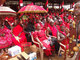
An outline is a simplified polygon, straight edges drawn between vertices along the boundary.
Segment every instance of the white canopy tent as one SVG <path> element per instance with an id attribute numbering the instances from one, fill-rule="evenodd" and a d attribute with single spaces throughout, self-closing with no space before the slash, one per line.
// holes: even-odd
<path id="1" fill-rule="evenodd" d="M 74 8 L 70 9 L 69 11 L 73 12 L 74 10 Z"/>
<path id="2" fill-rule="evenodd" d="M 66 5 L 63 5 L 63 8 L 67 10 L 71 9 L 70 8 L 70 4 Z M 53 7 L 56 9 L 59 9 L 59 6 L 57 5 Z M 48 6 L 48 8 L 52 8 L 52 6 Z M 75 4 L 72 6 L 75 7 Z M 61 7 L 60 6 L 60 8 L 61 8 Z"/>
<path id="3" fill-rule="evenodd" d="M 16 15 L 16 11 L 13 10 L 9 7 L 4 6 L 0 6 L 0 15 Z"/>

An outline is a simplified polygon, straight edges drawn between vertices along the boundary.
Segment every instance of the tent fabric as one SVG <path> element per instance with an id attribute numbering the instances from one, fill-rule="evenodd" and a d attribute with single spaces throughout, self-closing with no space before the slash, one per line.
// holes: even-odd
<path id="1" fill-rule="evenodd" d="M 0 15 L 16 15 L 16 11 L 12 10 L 11 8 L 3 6 L 0 6 Z"/>

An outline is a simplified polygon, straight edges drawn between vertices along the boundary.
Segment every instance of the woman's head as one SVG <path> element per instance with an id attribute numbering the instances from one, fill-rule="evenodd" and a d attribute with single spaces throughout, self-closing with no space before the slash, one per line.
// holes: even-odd
<path id="1" fill-rule="evenodd" d="M 50 25 L 53 26 L 54 24 L 54 22 L 51 18 L 50 23 Z"/>
<path id="2" fill-rule="evenodd" d="M 62 26 L 60 27 L 62 32 L 63 31 L 65 30 L 65 26 Z"/>
<path id="3" fill-rule="evenodd" d="M 17 17 L 14 22 L 14 26 L 15 25 L 19 24 L 19 19 Z"/>
<path id="4" fill-rule="evenodd" d="M 59 21 L 57 19 L 55 22 L 56 25 L 59 25 Z"/>
<path id="5" fill-rule="evenodd" d="M 46 18 L 46 22 L 50 23 L 48 22 L 50 22 L 50 19 L 48 15 Z"/>
<path id="6" fill-rule="evenodd" d="M 75 16 L 80 15 L 80 1 L 78 1 L 75 6 L 74 9 L 74 14 Z"/>
<path id="7" fill-rule="evenodd" d="M 40 24 L 38 22 L 36 25 L 35 23 L 35 28 L 36 30 L 40 30 L 41 28 Z"/>

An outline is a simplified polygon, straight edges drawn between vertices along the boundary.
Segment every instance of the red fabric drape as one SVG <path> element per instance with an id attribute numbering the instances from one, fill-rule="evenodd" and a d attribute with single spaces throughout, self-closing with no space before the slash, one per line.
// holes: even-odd
<path id="1" fill-rule="evenodd" d="M 64 4 L 64 0 L 61 4 L 61 8 Z"/>

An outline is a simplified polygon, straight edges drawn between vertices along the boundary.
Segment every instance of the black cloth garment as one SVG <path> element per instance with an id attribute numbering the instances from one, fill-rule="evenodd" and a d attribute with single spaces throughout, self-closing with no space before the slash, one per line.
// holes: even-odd
<path id="1" fill-rule="evenodd" d="M 24 30 L 27 32 L 30 32 L 35 31 L 34 24 L 33 25 L 30 21 Z"/>
<path id="2" fill-rule="evenodd" d="M 5 21 L 5 26 L 9 29 L 11 30 L 11 27 L 7 21 Z"/>
<path id="3" fill-rule="evenodd" d="M 27 33 L 26 32 L 27 42 L 32 42 L 32 44 L 33 44 L 30 33 L 29 32 L 35 31 L 35 28 L 33 23 L 29 22 L 25 29 L 24 29 Z"/>

